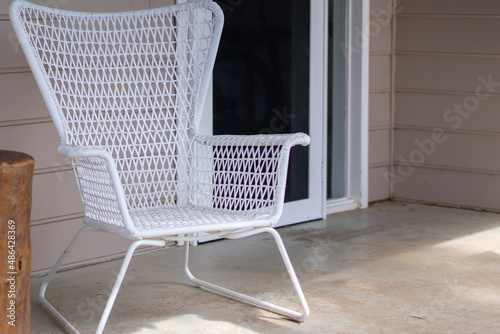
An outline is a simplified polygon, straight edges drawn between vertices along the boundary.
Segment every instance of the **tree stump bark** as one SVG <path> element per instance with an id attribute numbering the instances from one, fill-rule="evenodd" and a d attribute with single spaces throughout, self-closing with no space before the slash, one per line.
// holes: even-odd
<path id="1" fill-rule="evenodd" d="M 0 150 L 0 317 L 0 333 L 30 333 L 30 313 L 31 309 L 30 300 L 31 250 L 30 237 L 30 221 L 32 200 L 31 196 L 34 165 L 34 159 L 29 155 L 17 152 Z"/>

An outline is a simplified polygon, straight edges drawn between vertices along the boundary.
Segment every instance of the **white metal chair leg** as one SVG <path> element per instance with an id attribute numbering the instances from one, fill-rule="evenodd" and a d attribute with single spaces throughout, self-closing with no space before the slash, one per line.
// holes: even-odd
<path id="1" fill-rule="evenodd" d="M 78 232 L 70 243 L 42 283 L 39 294 L 39 300 L 42 306 L 64 329 L 68 333 L 75 334 L 79 333 L 53 306 L 46 300 L 45 295 L 48 284 L 67 256 L 71 251 L 78 238 L 85 232 L 94 229 L 91 227 L 85 226 Z"/>
<path id="2" fill-rule="evenodd" d="M 137 247 L 144 245 L 148 245 L 160 247 L 165 246 L 166 242 L 163 240 L 139 240 L 133 242 L 129 247 L 107 302 L 95 334 L 101 334 L 104 329 L 124 278 L 132 257 Z M 70 323 L 46 300 L 45 295 L 48 284 L 58 269 L 72 249 L 76 241 L 84 231 L 95 230 L 91 227 L 86 226 L 79 231 L 68 246 L 42 283 L 40 290 L 39 297 L 40 302 L 47 311 L 64 329 L 68 333 L 75 334 L 79 334 L 78 330 Z"/>
<path id="3" fill-rule="evenodd" d="M 102 315 L 97 329 L 96 334 L 101 334 L 103 331 L 109 317 L 111 311 L 124 278 L 132 257 L 137 247 L 144 245 L 148 245 L 160 247 L 165 246 L 166 242 L 163 240 L 137 240 L 132 243 L 127 252 L 109 297 Z"/>
<path id="4" fill-rule="evenodd" d="M 184 243 L 185 251 L 184 255 L 185 265 L 185 270 L 186 274 L 191 281 L 197 285 L 213 290 L 225 295 L 250 303 L 254 305 L 291 318 L 296 321 L 301 322 L 305 320 L 309 314 L 309 308 L 306 300 L 292 265 L 280 236 L 273 228 L 259 228 L 248 231 L 226 235 L 225 237 L 229 239 L 237 239 L 249 236 L 266 232 L 271 234 L 275 240 L 286 268 L 295 290 L 299 298 L 303 310 L 303 314 L 298 312 L 267 302 L 225 288 L 199 279 L 194 276 L 189 269 L 188 265 L 189 251 L 189 243 Z"/>

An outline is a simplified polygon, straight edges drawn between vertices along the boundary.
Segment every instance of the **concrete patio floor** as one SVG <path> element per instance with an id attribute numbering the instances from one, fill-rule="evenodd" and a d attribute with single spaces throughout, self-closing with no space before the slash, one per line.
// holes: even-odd
<path id="1" fill-rule="evenodd" d="M 373 206 L 368 209 L 332 215 L 327 219 L 278 229 L 285 243 L 311 309 L 311 316 L 302 324 L 283 319 L 277 315 L 193 286 L 183 274 L 181 246 L 138 255 L 134 258 L 104 333 L 376 333 L 500 333 L 500 214 L 412 204 L 390 202 Z M 299 306 L 271 235 L 260 235 L 237 241 L 228 240 L 213 242 L 192 248 L 191 268 L 200 278 L 298 310 Z M 121 261 L 114 261 L 57 274 L 48 290 L 48 299 L 83 333 L 93 333 Z M 31 333 L 62 333 L 61 329 L 40 307 L 36 298 L 43 278 L 33 278 L 31 287 L 32 305 Z"/>

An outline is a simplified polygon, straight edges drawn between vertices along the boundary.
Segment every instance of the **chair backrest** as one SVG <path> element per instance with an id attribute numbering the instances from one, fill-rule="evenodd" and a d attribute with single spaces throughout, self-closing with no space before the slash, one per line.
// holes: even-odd
<path id="1" fill-rule="evenodd" d="M 104 148 L 114 156 L 129 208 L 140 207 L 144 205 L 177 205 L 182 191 L 188 187 L 182 181 L 186 176 L 189 160 L 188 153 L 198 126 L 223 25 L 223 13 L 213 1 L 203 0 L 162 8 L 120 13 L 82 13 L 47 8 L 21 0 L 15 0 L 12 21 L 63 144 Z"/>

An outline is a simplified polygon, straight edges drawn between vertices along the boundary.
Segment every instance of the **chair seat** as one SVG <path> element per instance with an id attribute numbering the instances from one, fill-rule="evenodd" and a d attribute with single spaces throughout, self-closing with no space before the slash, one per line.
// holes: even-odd
<path id="1" fill-rule="evenodd" d="M 272 226 L 276 223 L 269 214 L 263 214 L 262 212 L 248 211 L 232 211 L 196 206 L 185 206 L 183 207 L 153 207 L 130 210 L 130 216 L 139 232 L 145 237 L 155 237 L 188 233 L 234 230 L 251 227 L 265 227 Z"/>

